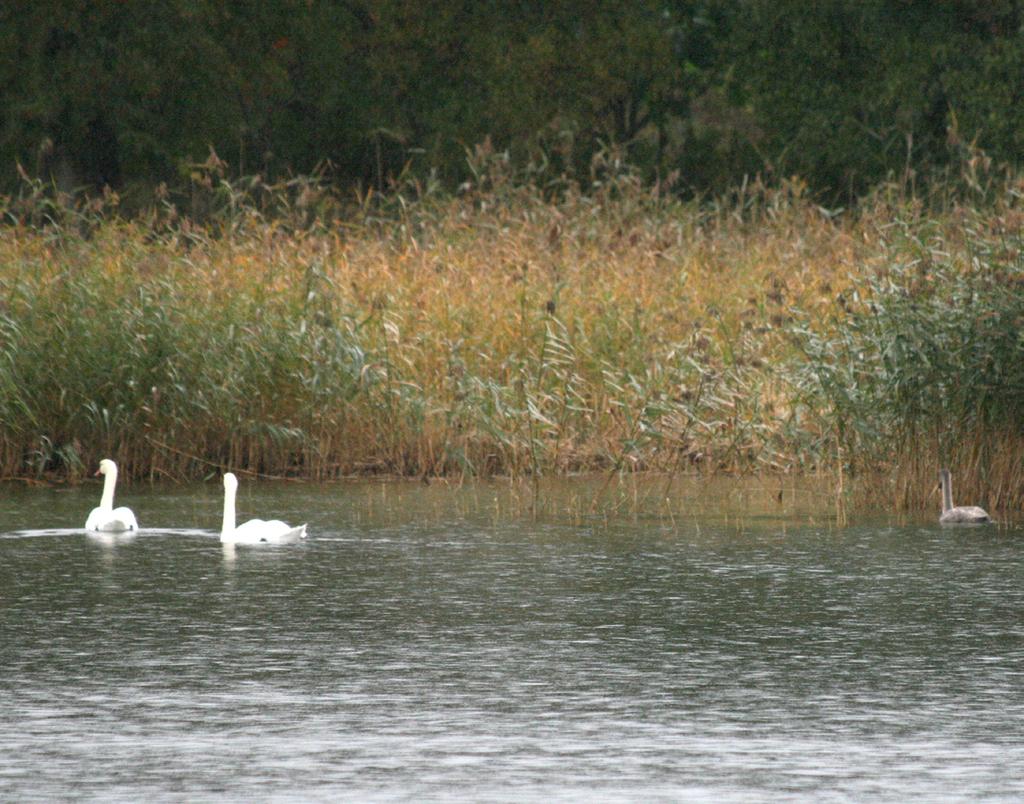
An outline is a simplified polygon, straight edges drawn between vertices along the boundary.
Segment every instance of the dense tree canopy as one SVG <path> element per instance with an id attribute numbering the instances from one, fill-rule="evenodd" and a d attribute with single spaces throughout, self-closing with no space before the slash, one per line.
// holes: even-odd
<path id="1" fill-rule="evenodd" d="M 9 189 L 19 181 L 17 167 L 68 188 L 146 189 L 162 181 L 179 185 L 212 148 L 234 173 L 275 177 L 321 169 L 341 185 L 381 186 L 404 172 L 420 175 L 432 171 L 451 188 L 467 177 L 466 151 L 487 138 L 519 168 L 587 179 L 596 154 L 619 153 L 649 178 L 677 176 L 681 191 L 717 191 L 754 173 L 777 177 L 799 175 L 824 195 L 853 195 L 889 176 L 926 172 L 952 159 L 956 144 L 975 141 L 995 158 L 1015 163 L 1024 141 L 1024 11 L 1019 0 L 827 0 L 809 5 L 795 0 L 612 0 L 597 4 L 560 0 L 421 0 L 274 0 L 264 3 L 206 0 L 40 0 L 7 4 L 0 11 L 0 186 Z"/>

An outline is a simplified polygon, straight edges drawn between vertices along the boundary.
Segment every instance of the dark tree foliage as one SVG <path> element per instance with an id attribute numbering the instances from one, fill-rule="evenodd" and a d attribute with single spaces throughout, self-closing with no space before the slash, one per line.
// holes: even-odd
<path id="1" fill-rule="evenodd" d="M 818 187 L 851 194 L 892 175 L 938 167 L 957 154 L 949 145 L 971 140 L 1005 161 L 1018 160 L 1021 107 L 1013 100 L 1024 88 L 1024 15 L 1017 0 L 954 0 L 938 3 L 927 0 L 823 0 L 810 6 L 797 0 L 748 0 L 741 23 L 736 26 L 727 59 L 734 68 L 732 80 L 760 130 L 759 149 L 766 168 L 781 174 L 798 174 Z"/>
<path id="2" fill-rule="evenodd" d="M 650 179 L 673 177 L 683 192 L 719 191 L 755 173 L 777 178 L 798 174 L 823 196 L 852 196 L 887 178 L 925 175 L 954 156 L 949 143 L 975 141 L 995 158 L 1016 163 L 1024 141 L 1024 13 L 1019 0 L 826 0 L 610 0 L 597 4 L 563 0 L 421 0 L 270 0 L 260 3 L 237 0 L 17 0 L 0 8 L 0 188 L 11 189 L 18 181 L 17 166 L 66 190 L 111 187 L 125 192 L 186 183 L 192 166 L 214 150 L 235 174 L 259 174 L 272 179 L 319 169 L 342 186 L 385 187 L 398 176 L 434 174 L 452 189 L 467 177 L 467 150 L 488 138 L 517 168 L 552 178 L 567 175 L 587 186 L 596 155 L 620 154 Z"/>

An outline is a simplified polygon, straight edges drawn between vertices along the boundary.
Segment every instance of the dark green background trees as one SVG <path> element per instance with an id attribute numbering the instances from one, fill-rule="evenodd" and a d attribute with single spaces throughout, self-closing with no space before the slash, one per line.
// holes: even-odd
<path id="1" fill-rule="evenodd" d="M 19 181 L 16 165 L 65 189 L 113 187 L 124 193 L 147 192 L 158 183 L 181 184 L 212 147 L 236 174 L 258 173 L 270 179 L 320 168 L 341 185 L 381 187 L 398 175 L 435 173 L 451 189 L 467 176 L 466 150 L 488 138 L 518 169 L 588 180 L 595 155 L 616 153 L 651 179 L 676 175 L 680 191 L 718 191 L 756 172 L 774 179 L 797 174 L 824 196 L 847 197 L 890 177 L 925 176 L 957 156 L 956 148 L 973 141 L 997 159 L 1016 163 L 1024 140 L 1024 11 L 1019 0 L 823 0 L 811 4 L 794 0 L 613 0 L 597 4 L 558 0 L 431 0 L 220 2 L 213 0 L 19 0 L 0 9 L 0 187 L 11 189 Z"/>

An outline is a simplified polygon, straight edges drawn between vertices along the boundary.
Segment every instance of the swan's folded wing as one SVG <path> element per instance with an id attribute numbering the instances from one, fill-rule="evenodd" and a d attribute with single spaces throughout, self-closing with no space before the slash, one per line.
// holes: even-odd
<path id="1" fill-rule="evenodd" d="M 268 540 L 277 543 L 285 543 L 299 540 L 305 537 L 306 524 L 294 528 L 281 520 L 272 520 L 265 523 L 267 532 Z"/>
<path id="2" fill-rule="evenodd" d="M 138 526 L 133 512 L 128 507 L 122 507 L 108 511 L 98 507 L 91 511 L 85 526 L 86 530 L 109 532 L 121 532 L 137 530 Z"/>
<path id="3" fill-rule="evenodd" d="M 97 507 L 90 512 L 85 525 L 85 529 L 94 531 L 99 529 L 106 515 L 110 514 L 101 508 Z"/>
<path id="4" fill-rule="evenodd" d="M 261 541 L 265 535 L 265 527 L 267 523 L 260 519 L 251 519 L 241 525 L 236 527 L 232 536 L 232 541 L 239 542 L 257 543 Z"/>
<path id="5" fill-rule="evenodd" d="M 264 521 L 257 519 L 253 519 L 236 528 L 231 541 L 238 543 L 256 544 L 260 543 L 279 544 L 297 541 L 305 536 L 305 525 L 293 528 L 283 521 L 277 520 Z"/>
<path id="6" fill-rule="evenodd" d="M 943 513 L 940 518 L 940 523 L 984 523 L 992 521 L 985 510 L 977 506 L 957 506 Z"/>
<path id="7" fill-rule="evenodd" d="M 120 507 L 113 510 L 111 516 L 111 521 L 118 521 L 124 525 L 123 530 L 137 530 L 138 526 L 136 518 L 132 510 L 127 507 Z"/>

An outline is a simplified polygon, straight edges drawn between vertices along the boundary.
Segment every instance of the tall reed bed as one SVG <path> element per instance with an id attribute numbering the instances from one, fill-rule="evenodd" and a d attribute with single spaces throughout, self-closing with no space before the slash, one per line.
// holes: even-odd
<path id="1" fill-rule="evenodd" d="M 81 472 L 110 455 L 134 477 L 197 477 L 226 466 L 266 474 L 327 478 L 356 473 L 528 477 L 576 471 L 885 471 L 907 505 L 918 505 L 936 460 L 948 460 L 965 480 L 1008 489 L 1021 475 L 997 444 L 1020 436 L 1009 378 L 984 362 L 986 394 L 947 403 L 941 427 L 920 435 L 931 413 L 905 398 L 909 382 L 928 386 L 912 354 L 928 345 L 1003 332 L 1014 319 L 1013 293 L 1001 294 L 997 314 L 972 324 L 964 301 L 1017 282 L 1014 202 L 1003 203 L 1001 228 L 956 212 L 929 222 L 913 204 L 878 203 L 855 216 L 836 217 L 803 197 L 799 186 L 746 189 L 724 203 L 684 204 L 621 175 L 611 176 L 588 196 L 563 187 L 554 200 L 532 186 L 505 182 L 492 170 L 459 198 L 402 194 L 345 204 L 308 183 L 270 189 L 209 184 L 207 215 L 184 219 L 169 206 L 149 220 L 124 221 L 105 211 L 39 210 L 40 202 L 8 201 L 0 243 L 0 469 L 4 477 Z M 939 333 L 929 330 L 914 299 L 926 299 L 935 322 L 944 303 L 961 316 Z M 945 375 L 963 364 L 928 360 L 945 389 L 963 391 L 962 377 Z M 1020 343 L 1007 335 L 997 351 L 1000 367 L 1019 354 Z M 990 446 L 970 452 L 963 444 L 983 437 Z M 933 255 L 922 275 L 920 249 Z M 1008 504 L 1020 497 L 1012 490 L 997 499 Z M 989 412 L 968 416 L 971 403 Z"/>
<path id="2" fill-rule="evenodd" d="M 1021 227 L 1024 215 L 1015 207 L 957 212 L 954 222 L 893 220 L 880 230 L 880 245 L 886 249 L 887 260 L 853 278 L 849 303 L 821 323 L 807 323 L 794 329 L 802 359 L 793 374 L 802 378 L 808 406 L 815 411 L 821 432 L 847 468 L 873 475 L 865 490 L 904 510 L 940 505 L 936 490 L 936 467 L 953 467 L 960 502 L 979 502 L 1001 511 L 1024 507 L 1024 240 Z"/>

